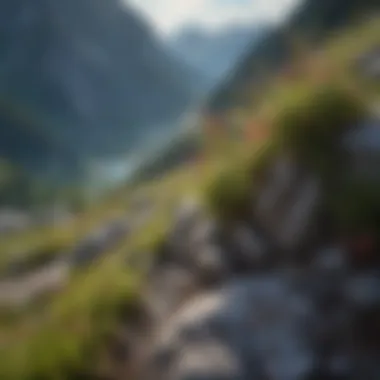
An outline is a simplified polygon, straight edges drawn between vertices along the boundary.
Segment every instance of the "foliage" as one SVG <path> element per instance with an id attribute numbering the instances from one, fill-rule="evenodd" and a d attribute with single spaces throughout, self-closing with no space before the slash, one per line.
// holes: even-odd
<path id="1" fill-rule="evenodd" d="M 24 380 L 45 379 L 70 380 L 83 373 L 93 373 L 96 369 L 96 359 L 100 352 L 106 338 L 113 329 L 121 316 L 128 315 L 128 310 L 132 311 L 139 299 L 139 279 L 137 274 L 125 273 L 123 267 L 115 260 L 110 260 L 91 269 L 91 273 L 85 273 L 77 277 L 63 294 L 59 295 L 37 315 L 29 315 L 29 320 L 15 324 L 8 324 L 6 331 L 1 330 L 3 338 L 9 336 L 7 340 L 7 350 L 2 353 L 0 364 L 0 374 L 2 379 L 11 380 Z"/>
<path id="2" fill-rule="evenodd" d="M 246 167 L 235 167 L 224 169 L 214 177 L 206 188 L 205 198 L 211 212 L 224 222 L 231 221 L 244 217 L 247 211 L 247 204 L 249 204 L 251 185 L 251 177 Z"/>
<path id="3" fill-rule="evenodd" d="M 275 119 L 275 137 L 280 143 L 285 148 L 299 156 L 304 162 L 319 170 L 324 168 L 330 164 L 332 159 L 337 153 L 341 138 L 344 132 L 353 127 L 364 114 L 364 108 L 359 100 L 355 96 L 339 87 L 331 85 L 314 88 L 308 88 L 299 95 L 292 98 L 290 102 L 279 111 Z"/>
<path id="4" fill-rule="evenodd" d="M 192 172 L 188 166 L 150 183 L 147 187 L 159 206 L 158 215 L 139 232 L 132 235 L 132 242 L 123 242 L 117 250 L 118 259 L 99 263 L 89 271 L 78 273 L 65 290 L 37 313 L 26 312 L 21 321 L 10 316 L 0 327 L 0 343 L 7 349 L 0 353 L 0 378 L 7 380 L 74 380 L 96 364 L 100 349 L 104 347 L 108 334 L 125 314 L 138 302 L 141 288 L 141 273 L 133 273 L 123 264 L 127 254 L 154 250 L 161 246 L 170 224 L 170 212 L 180 196 L 191 189 L 198 192 L 206 181 L 205 200 L 211 211 L 223 221 L 233 221 L 245 216 L 257 184 L 263 176 L 272 157 L 285 147 L 295 148 L 310 164 L 319 166 L 321 160 L 332 146 L 329 141 L 335 141 L 347 124 L 351 124 L 361 112 L 355 97 L 335 87 L 303 88 L 288 88 L 283 93 L 274 85 L 276 94 L 280 93 L 279 102 L 274 102 L 272 97 L 265 97 L 268 103 L 274 104 L 273 110 L 276 114 L 277 137 L 258 149 L 240 143 L 238 149 L 242 151 L 238 160 L 224 148 L 214 157 Z M 31 261 L 38 263 L 39 259 L 32 256 L 56 254 L 55 246 L 69 248 L 90 231 L 113 217 L 128 212 L 124 201 L 125 195 L 121 191 L 117 198 L 100 206 L 95 210 L 87 210 L 77 219 L 62 227 L 38 230 L 5 242 L 1 242 L 0 253 L 30 249 Z M 349 230 L 362 228 L 379 230 L 379 184 L 367 183 L 346 183 L 344 187 L 336 190 L 332 195 L 330 206 L 335 223 Z M 157 163 L 159 168 L 165 169 L 180 158 L 186 159 L 193 149 L 184 142 L 185 158 L 180 150 L 173 148 L 168 156 Z M 12 182 L 12 170 L 4 168 L 0 177 L 0 183 Z M 111 257 L 116 252 L 108 252 Z"/>
<path id="5" fill-rule="evenodd" d="M 351 179 L 346 181 L 340 191 L 335 192 L 331 198 L 330 205 L 335 223 L 342 229 L 347 232 L 371 232 L 380 237 L 380 182 L 361 180 L 355 180 Z"/>

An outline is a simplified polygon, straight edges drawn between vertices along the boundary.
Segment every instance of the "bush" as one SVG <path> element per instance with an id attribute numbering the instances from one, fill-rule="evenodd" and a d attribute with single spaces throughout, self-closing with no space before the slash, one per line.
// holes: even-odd
<path id="1" fill-rule="evenodd" d="M 346 182 L 340 192 L 337 192 L 331 200 L 331 207 L 334 221 L 340 229 L 348 233 L 372 233 L 376 236 L 380 236 L 380 182 L 351 180 Z"/>
<path id="2" fill-rule="evenodd" d="M 206 203 L 209 207 L 211 212 L 220 220 L 224 222 L 232 221 L 243 218 L 247 213 L 247 208 L 250 203 L 251 190 L 252 190 L 250 174 L 246 167 L 238 167 L 233 169 L 225 169 L 215 177 L 210 182 L 206 189 Z"/>
<path id="3" fill-rule="evenodd" d="M 306 89 L 297 96 L 293 97 L 289 103 L 280 111 L 275 119 L 274 131 L 275 136 L 283 147 L 294 153 L 308 164 L 320 170 L 329 166 L 338 153 L 340 140 L 345 131 L 353 127 L 364 114 L 364 107 L 358 99 L 349 92 L 337 86 L 330 85 L 325 87 L 320 87 L 312 89 Z"/>

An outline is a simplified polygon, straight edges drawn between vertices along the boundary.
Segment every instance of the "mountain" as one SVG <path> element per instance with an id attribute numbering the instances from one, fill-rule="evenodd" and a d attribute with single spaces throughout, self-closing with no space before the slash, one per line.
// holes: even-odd
<path id="1" fill-rule="evenodd" d="M 181 57 L 193 67 L 204 73 L 211 81 L 215 83 L 230 71 L 246 50 L 260 38 L 266 28 L 260 25 L 250 26 L 235 25 L 215 31 L 209 31 L 198 26 L 189 26 L 183 29 L 173 37 L 170 43 L 174 52 Z"/>
<path id="2" fill-rule="evenodd" d="M 196 72 L 184 64 L 158 41 L 148 25 L 119 0 L 2 0 L 0 7 L 0 156 L 23 166 L 28 169 L 62 175 L 79 171 L 84 161 L 92 158 L 114 155 L 135 147 L 154 126 L 171 122 L 188 107 L 200 92 L 201 82 Z"/>
<path id="3" fill-rule="evenodd" d="M 301 36 L 304 41 L 316 46 L 321 43 L 333 32 L 349 24 L 354 19 L 358 18 L 362 15 L 372 11 L 379 10 L 380 4 L 378 0 L 304 0 L 299 7 L 287 21 L 264 35 L 254 47 L 248 51 L 241 63 L 235 69 L 229 77 L 217 87 L 206 103 L 205 108 L 208 112 L 215 113 L 222 112 L 226 109 L 244 101 L 245 89 L 249 86 L 250 91 L 255 88 L 260 97 L 260 85 L 263 84 L 284 66 L 292 53 L 292 42 L 290 36 Z"/>

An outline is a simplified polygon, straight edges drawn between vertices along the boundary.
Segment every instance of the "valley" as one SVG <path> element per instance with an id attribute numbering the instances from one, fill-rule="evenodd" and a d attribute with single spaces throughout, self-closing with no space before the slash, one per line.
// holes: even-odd
<path id="1" fill-rule="evenodd" d="M 379 240 L 379 114 L 380 90 L 377 72 L 355 64 L 380 45 L 378 15 L 375 4 L 369 16 L 348 21 L 316 47 L 288 42 L 287 63 L 282 66 L 267 50 L 266 42 L 254 46 L 232 76 L 211 94 L 198 95 L 195 100 L 183 100 L 187 115 L 175 117 L 172 123 L 157 120 L 164 104 L 157 100 L 161 94 L 177 87 L 177 80 L 157 89 L 157 96 L 151 134 L 136 122 L 128 131 L 128 149 L 103 160 L 102 155 L 88 158 L 95 165 L 90 182 L 85 182 L 93 201 L 78 206 L 58 211 L 56 218 L 45 218 L 43 223 L 24 223 L 13 214 L 20 228 L 0 235 L 0 378 L 6 380 L 109 380 L 259 379 L 288 380 L 378 378 Z M 321 11 L 318 20 L 334 19 L 336 4 L 351 15 L 351 3 L 307 1 L 303 12 Z M 117 139 L 124 149 L 126 140 L 111 128 L 104 132 L 93 125 L 83 139 L 96 132 L 99 145 L 106 134 L 110 148 Z M 256 84 L 261 71 L 254 65 L 262 58 L 281 66 L 270 71 L 260 87 Z M 57 7 L 64 22 L 72 4 Z M 74 129 L 64 133 L 76 143 Z M 100 41 L 103 35 L 100 30 L 90 28 Z M 88 150 L 96 152 L 95 142 L 89 142 Z M 278 43 L 276 31 L 267 38 Z M 141 147 L 136 144 L 143 134 L 146 138 Z M 371 7 L 370 1 L 360 3 L 360 8 Z M 145 98 L 143 113 L 150 103 Z M 139 108 L 132 101 L 127 107 Z"/>

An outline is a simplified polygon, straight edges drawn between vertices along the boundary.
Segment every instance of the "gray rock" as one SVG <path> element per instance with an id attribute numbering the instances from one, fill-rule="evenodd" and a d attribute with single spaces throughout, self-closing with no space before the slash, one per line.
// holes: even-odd
<path id="1" fill-rule="evenodd" d="M 380 118 L 375 118 L 372 120 L 366 120 L 346 135 L 343 142 L 345 147 L 351 155 L 351 164 L 354 175 L 360 178 L 377 180 L 380 178 L 378 169 L 380 164 Z"/>
<path id="2" fill-rule="evenodd" d="M 292 291 L 286 282 L 275 277 L 269 276 L 234 281 L 217 291 L 202 295 L 187 304 L 164 325 L 157 340 L 153 356 L 166 354 L 166 361 L 160 369 L 162 378 L 174 380 L 191 379 L 260 379 L 266 377 L 275 380 L 297 380 L 309 373 L 314 363 L 314 356 L 310 348 L 307 334 L 314 309 L 309 301 Z M 198 349 L 203 353 L 211 352 L 209 362 L 194 353 Z M 220 372 L 222 360 L 228 371 L 229 377 Z"/>
<path id="3" fill-rule="evenodd" d="M 42 226 L 47 225 L 59 225 L 64 223 L 68 223 L 74 219 L 74 215 L 68 208 L 63 205 L 58 205 L 58 204 L 44 210 L 37 211 L 34 215 L 34 219 L 36 223 L 42 225 Z"/>
<path id="4" fill-rule="evenodd" d="M 369 79 L 374 79 L 372 80 L 380 79 L 380 47 L 376 47 L 376 48 L 365 53 L 364 55 L 360 56 L 356 63 L 357 70 L 365 77 Z"/>
<path id="5" fill-rule="evenodd" d="M 74 249 L 70 256 L 71 261 L 74 266 L 82 266 L 89 265 L 96 260 L 106 254 L 131 232 L 132 228 L 128 219 L 125 218 L 120 220 L 115 220 L 104 226 L 103 226 L 91 233 L 78 244 Z"/>
<path id="6" fill-rule="evenodd" d="M 321 194 L 321 185 L 318 178 L 312 176 L 306 179 L 305 179 L 293 196 L 293 201 L 290 206 L 287 213 L 283 217 L 281 225 L 275 234 L 280 245 L 286 249 L 296 249 L 299 244 L 304 240 L 308 232 L 312 227 L 315 214 Z"/>
<path id="7" fill-rule="evenodd" d="M 222 345 L 218 342 L 207 341 L 209 342 L 192 345 L 181 352 L 177 362 L 169 372 L 168 380 L 245 380 L 243 369 L 239 360 L 234 352 L 226 346 Z"/>
<path id="8" fill-rule="evenodd" d="M 246 226 L 239 226 L 232 232 L 233 250 L 234 260 L 239 262 L 242 265 L 248 268 L 259 268 L 263 266 L 268 254 L 269 250 L 267 245 L 263 238 L 262 238 L 254 231 L 250 228 Z"/>
<path id="9" fill-rule="evenodd" d="M 215 221 L 209 219 L 205 219 L 199 221 L 194 227 L 190 234 L 190 244 L 196 249 L 204 245 L 209 244 L 213 244 L 217 242 L 218 238 L 218 232 L 219 234 L 218 226 Z"/>
<path id="10" fill-rule="evenodd" d="M 269 217 L 269 213 L 277 206 L 283 194 L 291 190 L 295 182 L 297 174 L 297 170 L 295 165 L 287 156 L 282 156 L 277 159 L 274 165 L 265 184 L 254 210 L 257 216 L 264 218 L 265 216 Z"/>
<path id="11" fill-rule="evenodd" d="M 195 229 L 200 228 L 205 220 L 202 215 L 202 210 L 198 202 L 194 199 L 190 198 L 186 198 L 180 205 L 176 212 L 174 219 L 173 226 L 169 233 L 168 242 L 170 248 L 174 255 L 174 259 L 179 260 L 183 262 L 188 260 L 193 248 L 194 248 L 192 240 Z"/>
<path id="12" fill-rule="evenodd" d="M 67 284 L 69 280 L 70 270 L 69 266 L 63 262 L 54 262 L 54 263 L 39 269 L 20 278 L 0 281 L 0 306 L 9 307 L 22 307 L 38 298 L 54 294 L 64 288 Z"/>
<path id="13" fill-rule="evenodd" d="M 20 232 L 27 229 L 32 225 L 32 221 L 30 216 L 24 212 L 12 209 L 2 209 L 0 212 L 0 234 L 6 234 L 16 232 Z"/>
<path id="14" fill-rule="evenodd" d="M 213 284 L 225 280 L 229 277 L 230 272 L 229 268 L 229 264 L 226 253 L 223 248 L 215 244 L 205 244 L 196 251 L 193 256 L 195 273 L 200 278 L 202 282 L 205 282 L 209 284 Z"/>
<path id="15" fill-rule="evenodd" d="M 198 221 L 201 215 L 202 210 L 200 205 L 196 199 L 190 198 L 185 198 L 179 206 L 176 212 L 175 219 L 175 225 L 178 231 L 188 230 L 188 228 L 192 227 L 194 223 Z"/>
<path id="16" fill-rule="evenodd" d="M 339 273 L 346 272 L 348 268 L 347 255 L 345 251 L 337 247 L 330 247 L 317 252 L 314 259 L 312 263 L 312 268 L 320 274 L 325 274 L 329 273 L 334 274 Z"/>
<path id="17" fill-rule="evenodd" d="M 145 291 L 145 302 L 150 313 L 154 321 L 160 322 L 166 318 L 195 288 L 195 280 L 193 275 L 186 269 L 176 264 L 169 264 L 152 275 L 149 286 Z"/>
<path id="18" fill-rule="evenodd" d="M 312 227 L 313 220 L 321 194 L 321 185 L 319 179 L 311 174 L 305 175 L 301 178 L 296 164 L 286 157 L 280 157 L 275 164 L 262 189 L 254 208 L 254 217 L 261 227 L 264 228 L 269 235 L 280 248 L 287 250 L 294 250 L 301 244 L 305 237 Z"/>
<path id="19" fill-rule="evenodd" d="M 362 309 L 367 309 L 380 306 L 380 277 L 378 273 L 368 273 L 355 276 L 349 279 L 346 284 L 345 290 L 345 294 L 346 298 L 353 307 Z"/>
<path id="20" fill-rule="evenodd" d="M 304 290 L 309 293 L 321 308 L 333 308 L 338 306 L 343 303 L 345 282 L 349 276 L 347 257 L 345 251 L 337 247 L 329 247 L 324 249 L 317 251 L 310 265 L 310 270 L 303 273 L 304 278 L 303 283 Z"/>

